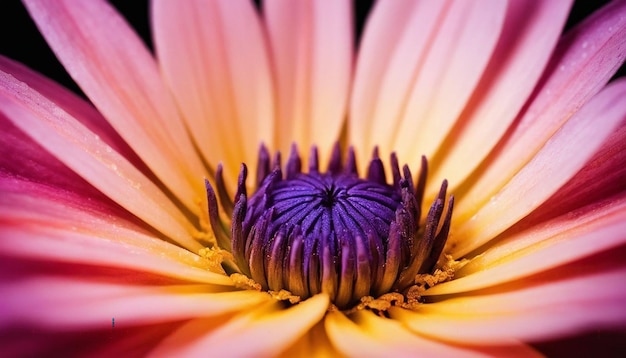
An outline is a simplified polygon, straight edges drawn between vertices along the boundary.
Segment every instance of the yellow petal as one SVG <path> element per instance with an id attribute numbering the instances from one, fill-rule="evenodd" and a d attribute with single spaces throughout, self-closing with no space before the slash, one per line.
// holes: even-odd
<path id="1" fill-rule="evenodd" d="M 288 309 L 283 308 L 282 303 L 274 301 L 242 314 L 208 332 L 191 337 L 187 334 L 188 326 L 184 326 L 157 347 L 154 353 L 158 356 L 199 356 L 209 353 L 216 356 L 274 356 L 285 350 L 311 329 L 324 315 L 328 307 L 329 299 L 327 295 L 321 294 L 304 301 Z M 180 341 L 188 343 L 181 346 Z"/>

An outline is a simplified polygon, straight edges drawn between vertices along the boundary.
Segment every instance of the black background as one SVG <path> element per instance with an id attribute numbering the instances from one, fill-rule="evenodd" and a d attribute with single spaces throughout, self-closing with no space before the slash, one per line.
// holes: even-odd
<path id="1" fill-rule="evenodd" d="M 21 62 L 55 80 L 76 92 L 81 93 L 50 50 L 19 0 L 0 0 L 0 54 Z M 585 335 L 565 340 L 538 344 L 534 346 L 550 356 L 612 356 L 626 351 L 626 334 L 601 332 L 593 332 Z M 147 0 L 115 0 L 111 2 L 126 18 L 145 41 L 149 48 L 153 48 L 150 36 Z M 566 25 L 568 29 L 608 1 L 598 1 L 582 0 L 576 1 Z M 355 7 L 357 34 L 359 34 L 373 1 L 356 0 Z M 626 66 L 622 66 L 615 78 L 626 75 Z"/>

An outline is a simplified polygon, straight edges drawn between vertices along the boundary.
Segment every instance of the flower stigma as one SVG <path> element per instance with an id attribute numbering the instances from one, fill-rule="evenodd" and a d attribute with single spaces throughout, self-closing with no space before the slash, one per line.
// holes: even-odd
<path id="1" fill-rule="evenodd" d="M 375 147 L 364 178 L 359 177 L 353 148 L 348 149 L 346 161 L 342 161 L 340 146 L 335 144 L 326 172 L 320 171 L 316 146 L 312 148 L 307 173 L 302 171 L 302 162 L 295 144 L 283 169 L 279 152 L 272 159 L 264 146 L 260 147 L 256 178 L 256 191 L 249 196 L 246 189 L 247 167 L 242 164 L 234 200 L 230 199 L 223 178 L 221 165 L 216 173 L 217 196 L 210 183 L 206 182 L 211 224 L 218 244 L 231 253 L 239 275 L 243 275 L 275 297 L 288 297 L 292 303 L 325 292 L 337 308 L 343 310 L 354 308 L 359 304 L 374 308 L 381 306 L 373 297 L 385 298 L 400 302 L 418 298 L 415 294 L 420 275 L 432 274 L 444 247 L 449 231 L 454 199 L 451 195 L 445 212 L 447 183 L 445 179 L 422 225 L 420 225 L 421 209 L 427 174 L 427 159 L 422 157 L 420 172 L 415 182 L 407 164 L 400 169 L 395 152 L 390 155 L 392 183 L 387 182 L 385 168 Z M 219 221 L 217 195 L 225 210 L 232 218 L 229 233 Z"/>

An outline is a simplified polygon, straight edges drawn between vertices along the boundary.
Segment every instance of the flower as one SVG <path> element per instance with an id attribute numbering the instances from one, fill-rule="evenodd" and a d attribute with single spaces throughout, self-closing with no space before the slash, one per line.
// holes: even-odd
<path id="1" fill-rule="evenodd" d="M 153 1 L 152 14 L 156 60 L 115 10 L 104 1 L 25 1 L 26 7 L 53 50 L 91 103 L 10 59 L 0 57 L 0 189 L 1 321 L 3 354 L 35 355 L 54 350 L 73 354 L 240 355 L 467 355 L 530 355 L 537 352 L 530 345 L 596 330 L 622 330 L 626 324 L 625 288 L 626 194 L 625 189 L 626 81 L 608 81 L 626 58 L 626 1 L 612 2 L 560 37 L 571 4 L 566 1 L 417 2 L 379 1 L 372 10 L 356 52 L 352 49 L 351 9 L 349 1 L 320 2 L 263 1 L 261 16 L 248 1 Z M 242 210 L 272 210 L 279 205 L 260 206 L 253 183 L 237 180 L 241 162 L 254 165 L 260 143 L 287 154 L 291 144 L 319 149 L 320 169 L 330 165 L 331 185 L 348 178 L 335 176 L 332 168 L 352 168 L 329 159 L 335 142 L 354 146 L 354 165 L 364 169 L 372 147 L 385 159 L 393 152 L 410 166 L 392 186 L 381 182 L 374 188 L 395 201 L 385 210 L 416 211 L 409 172 L 418 173 L 424 154 L 430 166 L 424 189 L 424 211 L 436 198 L 434 207 L 443 210 L 445 195 L 438 194 L 442 181 L 455 198 L 452 219 L 442 219 L 443 240 L 450 224 L 446 247 L 433 269 L 421 270 L 409 286 L 395 284 L 383 298 L 371 289 L 357 302 L 337 298 L 322 288 L 300 295 L 257 282 L 253 267 L 245 268 L 246 253 L 231 252 L 219 235 L 224 225 L 251 232 L 272 224 L 273 216 L 261 214 L 245 222 Z M 385 225 L 378 238 L 390 248 L 393 234 L 421 242 L 401 215 L 378 215 Z M 323 285 L 350 276 L 331 270 L 350 266 L 336 261 L 345 251 L 333 251 L 324 262 L 331 273 L 320 269 Z M 374 173 L 360 183 L 371 186 L 382 170 L 398 167 L 376 159 Z M 237 193 L 232 223 L 225 193 Z M 387 256 L 412 266 L 413 252 Z M 253 241 L 237 248 L 270 253 Z M 359 241 L 337 239 L 349 253 Z M 303 166 L 316 168 L 316 160 L 302 156 Z M 318 239 L 322 250 L 333 245 L 326 239 Z M 264 268 L 268 280 L 282 277 Z M 428 215 L 422 226 L 438 226 Z M 272 177 L 261 169 L 260 179 Z"/>

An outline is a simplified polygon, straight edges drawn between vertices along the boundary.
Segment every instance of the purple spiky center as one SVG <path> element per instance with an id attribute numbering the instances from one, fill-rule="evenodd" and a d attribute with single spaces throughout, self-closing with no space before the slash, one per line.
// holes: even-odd
<path id="1" fill-rule="evenodd" d="M 267 150 L 262 146 L 259 156 L 257 175 L 257 189 L 251 196 L 247 195 L 245 186 L 247 167 L 242 166 L 235 200 L 223 206 L 233 215 L 229 238 L 216 231 L 216 235 L 226 249 L 230 249 L 240 271 L 258 283 L 266 290 L 278 291 L 284 289 L 301 298 L 306 298 L 321 292 L 328 293 L 335 305 L 342 309 L 349 308 L 365 296 L 378 296 L 388 292 L 402 292 L 414 284 L 416 275 L 431 272 L 444 246 L 448 234 L 454 198 L 449 199 L 447 214 L 443 217 L 447 182 L 443 182 L 439 195 L 431 207 L 422 228 L 420 224 L 421 204 L 425 185 L 426 171 L 426 159 L 422 158 L 420 173 L 415 184 L 407 165 L 400 170 L 396 156 L 391 154 L 392 183 L 387 183 L 383 164 L 375 150 L 365 178 L 359 178 L 352 148 L 348 151 L 345 163 L 341 160 L 341 150 L 336 145 L 326 172 L 319 171 L 316 148 L 312 149 L 308 173 L 302 172 L 299 154 L 294 146 L 283 173 L 279 154 L 271 163 Z M 218 220 L 216 198 L 211 187 L 207 184 L 211 218 L 215 228 Z M 218 167 L 217 188 L 222 202 L 229 201 L 219 168 Z"/>

